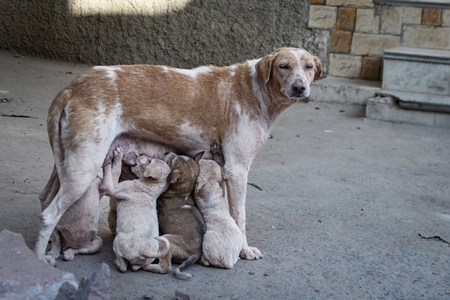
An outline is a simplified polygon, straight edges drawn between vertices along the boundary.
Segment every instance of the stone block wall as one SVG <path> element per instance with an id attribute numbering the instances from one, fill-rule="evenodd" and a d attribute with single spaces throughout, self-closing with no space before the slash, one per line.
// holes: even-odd
<path id="1" fill-rule="evenodd" d="M 206 64 L 226 65 L 245 60 L 260 57 L 280 47 L 287 46 L 303 47 L 321 58 L 327 67 L 329 32 L 307 28 L 309 0 L 289 0 L 283 1 L 261 0 L 173 0 L 169 1 L 151 0 L 124 0 L 120 1 L 100 0 L 64 0 L 60 1 L 48 0 L 33 1 L 13 0 L 0 0 L 0 48 L 24 55 L 31 55 L 54 59 L 93 64 L 135 64 L 142 63 L 170 65 L 176 67 L 188 68 Z"/>
<path id="2" fill-rule="evenodd" d="M 370 80 L 382 80 L 382 60 L 384 49 L 400 46 L 435 49 L 450 49 L 450 9 L 436 8 L 426 8 L 410 6 L 398 6 L 383 4 L 374 4 L 374 0 L 311 0 L 308 28 L 319 29 L 329 33 L 330 37 L 329 44 L 329 64 L 328 75 L 347 78 L 354 78 Z"/>

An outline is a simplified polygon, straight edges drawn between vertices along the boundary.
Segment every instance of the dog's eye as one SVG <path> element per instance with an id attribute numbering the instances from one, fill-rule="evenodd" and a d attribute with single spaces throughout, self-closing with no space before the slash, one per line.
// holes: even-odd
<path id="1" fill-rule="evenodd" d="M 313 66 L 312 65 L 308 65 L 307 64 L 306 69 L 309 70 L 313 69 Z"/>
<path id="2" fill-rule="evenodd" d="M 290 66 L 287 64 L 281 64 L 278 66 L 282 69 L 290 69 Z"/>

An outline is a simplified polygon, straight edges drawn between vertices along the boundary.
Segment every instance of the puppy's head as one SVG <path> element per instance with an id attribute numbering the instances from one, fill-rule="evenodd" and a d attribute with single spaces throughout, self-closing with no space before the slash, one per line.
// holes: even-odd
<path id="1" fill-rule="evenodd" d="M 256 71 L 262 82 L 270 87 L 273 93 L 290 98 L 300 99 L 309 97 L 310 93 L 310 86 L 313 81 L 320 78 L 322 71 L 322 65 L 320 59 L 303 49 L 295 48 L 281 48 L 273 53 L 262 58 L 256 65 Z"/>
<path id="2" fill-rule="evenodd" d="M 193 191 L 199 172 L 200 172 L 199 163 L 200 158 L 203 156 L 204 152 L 199 153 L 192 158 L 187 156 L 179 155 L 170 152 L 165 154 L 162 160 L 170 166 L 171 172 L 169 176 L 169 187 L 167 192 L 171 192 L 179 194 L 189 194 Z"/>
<path id="3" fill-rule="evenodd" d="M 226 184 L 225 177 L 223 173 L 222 169 L 219 164 L 212 160 L 200 160 L 200 173 L 197 179 L 194 196 L 198 205 L 201 206 L 208 205 L 208 202 L 215 197 L 211 197 L 220 193 L 221 197 L 226 197 Z"/>
<path id="4" fill-rule="evenodd" d="M 145 155 L 141 155 L 136 158 L 136 166 L 131 167 L 131 171 L 139 178 L 145 178 L 152 179 L 158 181 L 166 180 L 171 171 L 170 167 L 164 161 L 157 159 L 151 159 Z"/>

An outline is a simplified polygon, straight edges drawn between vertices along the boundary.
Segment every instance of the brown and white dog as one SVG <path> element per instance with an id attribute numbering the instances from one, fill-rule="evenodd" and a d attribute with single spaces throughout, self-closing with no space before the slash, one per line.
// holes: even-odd
<path id="1" fill-rule="evenodd" d="M 189 70 L 177 69 L 164 66 L 138 65 L 106 66 L 95 67 L 78 77 L 58 94 L 49 109 L 48 124 L 49 137 L 61 186 L 58 193 L 48 207 L 42 212 L 39 235 L 36 242 L 35 251 L 40 259 L 45 259 L 45 249 L 52 231 L 65 211 L 84 194 L 95 179 L 111 144 L 117 135 L 130 132 L 178 149 L 189 156 L 208 149 L 215 143 L 222 144 L 231 214 L 243 233 L 244 239 L 241 257 L 247 259 L 257 259 L 263 256 L 259 249 L 248 246 L 245 230 L 246 218 L 245 204 L 248 173 L 252 162 L 277 117 L 288 107 L 299 100 L 309 97 L 311 83 L 321 75 L 321 60 L 301 48 L 282 48 L 262 58 L 224 67 L 205 66 Z M 211 155 L 207 151 L 205 158 Z"/>

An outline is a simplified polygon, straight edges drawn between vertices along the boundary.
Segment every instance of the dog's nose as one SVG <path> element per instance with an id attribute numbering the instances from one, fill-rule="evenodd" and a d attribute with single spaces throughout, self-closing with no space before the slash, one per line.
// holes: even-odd
<path id="1" fill-rule="evenodd" d="M 306 96 L 304 94 L 306 90 L 306 88 L 304 84 L 302 83 L 298 83 L 300 84 L 293 84 L 292 89 L 293 94 L 291 95 L 294 97 L 302 97 Z"/>

